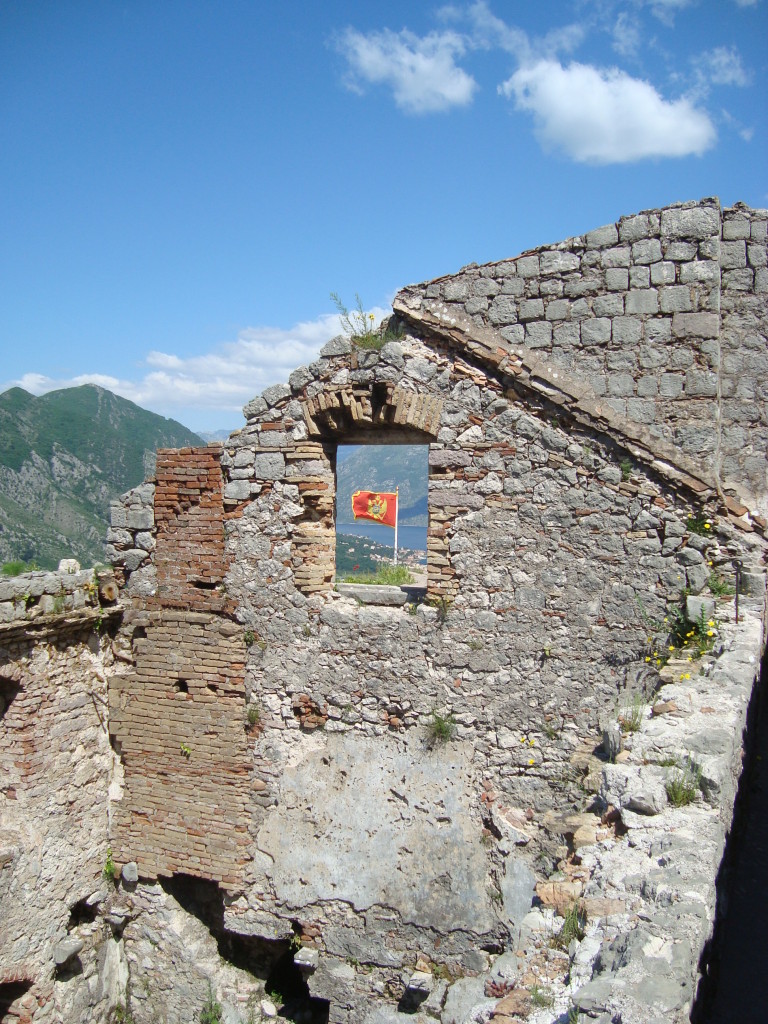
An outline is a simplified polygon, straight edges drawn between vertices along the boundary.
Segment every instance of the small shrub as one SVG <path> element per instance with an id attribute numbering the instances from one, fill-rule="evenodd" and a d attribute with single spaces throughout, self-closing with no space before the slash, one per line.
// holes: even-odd
<path id="1" fill-rule="evenodd" d="M 245 646 L 248 647 L 252 646 L 255 642 L 256 638 L 254 631 L 252 629 L 248 629 L 244 631 L 243 638 Z"/>
<path id="2" fill-rule="evenodd" d="M 548 1008 L 552 1006 L 554 1002 L 554 996 L 550 991 L 541 987 L 535 983 L 529 990 L 531 1001 L 533 1006 L 539 1008 Z"/>
<path id="3" fill-rule="evenodd" d="M 630 733 L 637 732 L 640 728 L 643 721 L 646 704 L 640 695 L 636 695 L 633 699 L 632 703 L 623 707 L 619 714 L 619 721 L 624 732 Z"/>
<path id="4" fill-rule="evenodd" d="M 561 929 L 551 940 L 551 947 L 566 950 L 574 939 L 580 940 L 584 938 L 586 922 L 586 912 L 574 902 L 566 911 Z"/>
<path id="5" fill-rule="evenodd" d="M 191 747 L 186 744 L 182 743 L 180 746 L 180 751 L 181 755 L 187 759 L 191 758 Z"/>
<path id="6" fill-rule="evenodd" d="M 716 597 L 730 596 L 735 593 L 734 589 L 727 580 L 723 579 L 716 571 L 713 571 L 708 578 L 707 584 L 711 593 Z"/>
<path id="7" fill-rule="evenodd" d="M 682 763 L 678 762 L 678 768 L 668 780 L 665 787 L 669 801 L 675 807 L 685 806 L 693 802 L 701 788 L 702 778 L 702 769 L 692 758 L 688 757 Z"/>
<path id="8" fill-rule="evenodd" d="M 119 1001 L 112 1010 L 112 1019 L 115 1024 L 135 1024 L 133 1016 L 127 1008 Z"/>
<path id="9" fill-rule="evenodd" d="M 436 609 L 436 613 L 437 622 L 442 625 L 447 621 L 449 609 L 450 609 L 452 602 L 450 598 L 444 597 L 434 598 L 429 602 Z"/>
<path id="10" fill-rule="evenodd" d="M 17 576 L 27 572 L 35 571 L 39 567 L 33 562 L 26 563 L 20 560 L 13 560 L 3 564 L 0 569 L 0 573 L 7 576 Z"/>
<path id="11" fill-rule="evenodd" d="M 682 613 L 676 614 L 674 625 L 670 635 L 670 649 L 674 650 L 677 646 L 684 651 L 690 651 L 692 657 L 699 657 L 707 653 L 713 648 L 718 636 L 719 626 L 718 620 L 714 618 L 709 619 L 705 616 L 703 607 L 699 619 L 693 622 L 689 622 Z"/>
<path id="12" fill-rule="evenodd" d="M 113 859 L 111 848 L 108 848 L 106 857 L 102 872 L 103 878 L 108 881 L 114 881 L 116 876 L 116 866 Z"/>
<path id="13" fill-rule="evenodd" d="M 355 295 L 356 305 L 353 311 L 347 308 L 337 293 L 331 291 L 330 296 L 335 305 L 340 316 L 342 329 L 347 337 L 354 346 L 364 349 L 380 349 L 385 344 L 384 337 L 375 330 L 373 326 L 375 319 L 374 314 L 366 314 L 359 295 Z"/>
<path id="14" fill-rule="evenodd" d="M 259 724 L 261 719 L 261 715 L 260 710 L 256 704 L 249 704 L 247 711 L 247 721 L 250 726 L 255 726 Z"/>
<path id="15" fill-rule="evenodd" d="M 698 514 L 693 516 L 689 516 L 686 524 L 688 531 L 702 536 L 706 536 L 710 534 L 713 526 L 712 520 L 703 514 Z"/>
<path id="16" fill-rule="evenodd" d="M 457 728 L 453 714 L 442 715 L 433 709 L 428 727 L 429 739 L 432 744 L 439 743 L 447 743 L 455 736 Z"/>
<path id="17" fill-rule="evenodd" d="M 680 764 L 680 759 L 675 755 L 668 755 L 659 759 L 656 763 L 662 767 L 678 767 Z"/>
<path id="18" fill-rule="evenodd" d="M 64 611 L 65 603 L 65 597 L 64 593 L 59 593 L 61 594 L 56 595 L 53 602 L 53 614 L 60 614 Z"/>
<path id="19" fill-rule="evenodd" d="M 545 720 L 542 727 L 544 732 L 548 739 L 553 740 L 558 734 L 558 730 L 551 720 Z"/>
<path id="20" fill-rule="evenodd" d="M 626 458 L 623 458 L 620 463 L 620 467 L 622 479 L 623 482 L 629 481 L 634 467 L 630 459 Z"/>
<path id="21" fill-rule="evenodd" d="M 212 988 L 209 981 L 208 992 L 208 997 L 201 1010 L 199 1020 L 201 1024 L 221 1024 L 223 1017 L 223 1008 L 214 998 Z"/>

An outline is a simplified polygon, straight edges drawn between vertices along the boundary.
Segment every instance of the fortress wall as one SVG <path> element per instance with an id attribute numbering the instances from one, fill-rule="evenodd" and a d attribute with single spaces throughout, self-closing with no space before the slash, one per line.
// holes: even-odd
<path id="1" fill-rule="evenodd" d="M 734 602 L 715 602 L 713 573 L 733 582 L 733 559 L 741 559 L 742 590 L 757 606 L 737 685 L 751 682 L 761 649 L 760 620 L 766 567 L 757 465 L 729 431 L 738 406 L 725 407 L 726 392 L 765 347 L 758 252 L 743 239 L 728 237 L 715 200 L 625 218 L 617 225 L 501 263 L 403 291 L 394 303 L 406 331 L 379 351 L 354 348 L 342 338 L 332 341 L 310 367 L 303 367 L 246 406 L 247 423 L 213 456 L 208 450 L 160 457 L 167 469 L 147 489 L 131 492 L 115 510 L 124 533 L 112 539 L 136 620 L 125 620 L 135 668 L 111 685 L 115 731 L 126 758 L 126 796 L 114 812 L 120 861 L 135 857 L 142 880 L 178 873 L 221 881 L 227 933 L 286 942 L 296 934 L 319 961 L 311 981 L 313 993 L 331 1001 L 331 1022 L 359 1021 L 369 1004 L 387 1006 L 403 996 L 413 969 L 470 979 L 492 968 L 489 950 L 513 949 L 527 927 L 534 899 L 562 910 L 585 892 L 608 942 L 616 940 L 615 974 L 623 968 L 621 937 L 656 898 L 627 881 L 620 908 L 602 903 L 589 880 L 610 860 L 595 855 L 580 875 L 581 847 L 617 848 L 624 829 L 639 829 L 638 815 L 659 819 L 646 856 L 672 827 L 661 758 L 683 756 L 675 741 L 694 743 L 705 758 L 708 790 L 697 807 L 710 824 L 707 855 L 715 863 L 729 815 L 738 746 L 709 727 L 692 675 L 710 673 L 730 632 Z M 428 443 L 430 468 L 427 600 L 408 605 L 360 602 L 333 589 L 336 445 L 361 442 Z M 660 738 L 635 759 L 631 733 L 625 729 L 627 768 L 607 765 L 595 753 L 603 728 L 630 714 L 635 696 L 649 718 L 648 702 L 660 687 L 692 687 L 683 715 L 703 715 L 690 739 L 682 729 Z M 665 1013 L 687 1013 L 697 959 L 711 923 L 712 891 L 704 879 L 685 933 L 696 934 L 672 972 L 686 975 L 676 1000 L 648 989 Z M 712 620 L 712 651 L 681 650 L 670 634 L 688 596 L 700 595 Z M 215 564 L 211 586 L 195 587 L 193 520 L 177 498 L 199 459 L 194 504 L 213 525 L 203 562 Z M 743 241 L 747 265 L 731 268 L 721 242 Z M 456 730 L 446 745 L 432 731 L 437 714 Z M 761 211 L 731 218 L 760 234 Z M 588 979 L 597 951 L 585 946 L 580 984 Z M 720 349 L 727 324 L 735 363 L 726 367 Z M 259 726 L 246 734 L 247 708 L 255 710 Z M 210 659 L 215 698 L 200 668 Z M 141 548 L 139 522 L 157 546 Z M 613 981 L 597 987 L 607 1006 Z"/>

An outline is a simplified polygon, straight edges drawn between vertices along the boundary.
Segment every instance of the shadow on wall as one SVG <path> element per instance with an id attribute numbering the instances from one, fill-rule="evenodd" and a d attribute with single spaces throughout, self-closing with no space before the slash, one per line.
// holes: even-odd
<path id="1" fill-rule="evenodd" d="M 301 1021 L 311 1024 L 327 1024 L 329 1015 L 329 1001 L 311 997 L 306 981 L 294 963 L 294 949 L 291 942 L 237 934 L 227 930 L 224 924 L 224 896 L 217 883 L 207 880 L 178 873 L 170 878 L 159 879 L 162 888 L 178 902 L 182 908 L 204 924 L 216 941 L 220 956 L 230 964 L 264 981 L 266 991 L 278 1005 L 283 1019 Z"/>

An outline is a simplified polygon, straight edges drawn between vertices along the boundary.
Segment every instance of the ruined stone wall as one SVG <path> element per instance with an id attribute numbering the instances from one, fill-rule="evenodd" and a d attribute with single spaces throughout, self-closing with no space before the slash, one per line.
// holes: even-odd
<path id="1" fill-rule="evenodd" d="M 356 1022 L 369 1004 L 404 997 L 407 975 L 431 971 L 468 977 L 490 969 L 489 952 L 513 948 L 537 892 L 561 911 L 588 878 L 574 878 L 573 846 L 619 838 L 611 826 L 637 827 L 631 815 L 665 813 L 665 785 L 654 768 L 651 801 L 644 778 L 608 771 L 592 755 L 603 727 L 687 668 L 669 635 L 686 596 L 708 593 L 712 574 L 733 582 L 733 558 L 741 559 L 761 600 L 765 556 L 761 486 L 753 449 L 729 432 L 740 412 L 723 399 L 753 362 L 751 424 L 760 432 L 766 402 L 760 397 L 759 364 L 765 350 L 759 255 L 745 241 L 724 236 L 745 227 L 724 227 L 715 201 L 624 218 L 617 226 L 398 295 L 395 307 L 407 328 L 400 340 L 363 352 L 336 338 L 306 367 L 246 406 L 247 423 L 218 452 L 161 456 L 157 481 L 150 484 L 160 520 L 147 524 L 148 491 L 130 493 L 115 512 L 126 533 L 112 536 L 137 616 L 125 619 L 135 668 L 111 682 L 116 741 L 121 744 L 127 779 L 112 838 L 119 864 L 135 858 L 141 879 L 180 874 L 212 878 L 227 890 L 218 925 L 231 937 L 257 936 L 279 944 L 296 937 L 320 959 L 312 976 L 312 994 L 330 1000 L 332 1022 Z M 429 444 L 427 599 L 394 607 L 359 602 L 333 589 L 336 444 L 377 442 Z M 199 461 L 193 503 L 215 527 L 204 561 L 215 563 L 211 587 L 194 586 L 194 524 L 178 497 Z M 583 818 L 586 788 L 610 812 L 601 830 Z M 730 747 L 710 794 L 713 808 L 739 752 Z M 744 241 L 745 260 L 730 272 L 721 242 Z M 747 223 L 757 237 L 767 217 L 738 210 L 724 219 Z M 455 735 L 443 746 L 435 734 L 438 719 L 449 722 Z M 447 1002 L 434 1016 L 464 1024 Z M 592 904 L 592 914 L 610 919 L 616 909 Z M 638 909 L 633 889 L 620 914 Z M 731 364 L 719 355 L 729 331 Z M 692 946 L 684 969 L 690 974 L 697 958 Z"/>
<path id="2" fill-rule="evenodd" d="M 109 745 L 106 671 L 111 670 L 113 659 L 109 638 L 96 631 L 93 612 L 71 613 L 0 625 L 0 917 L 0 999 L 5 1004 L 12 997 L 8 1021 L 54 1022 L 105 1019 L 108 1006 L 114 1003 L 119 949 L 97 912 L 109 894 L 102 876 L 108 849 L 108 791 L 112 775 L 112 752 Z M 42 573 L 16 579 L 33 589 Z"/>

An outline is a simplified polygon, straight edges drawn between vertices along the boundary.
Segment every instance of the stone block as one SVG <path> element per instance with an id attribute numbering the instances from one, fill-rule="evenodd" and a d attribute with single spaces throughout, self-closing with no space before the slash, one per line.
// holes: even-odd
<path id="1" fill-rule="evenodd" d="M 750 237 L 751 221 L 745 217 L 724 217 L 722 228 L 722 236 L 724 240 L 746 239 Z"/>
<path id="2" fill-rule="evenodd" d="M 719 284 L 721 272 L 719 262 L 712 260 L 697 260 L 683 264 L 680 268 L 680 282 L 684 284 L 703 284 L 713 286 Z"/>
<path id="3" fill-rule="evenodd" d="M 693 260 L 697 257 L 698 247 L 695 243 L 687 242 L 662 240 L 662 248 L 665 258 L 677 262 L 683 262 Z"/>
<path id="4" fill-rule="evenodd" d="M 274 480 L 282 478 L 285 474 L 285 459 L 283 455 L 277 452 L 271 453 L 259 453 L 254 457 L 253 474 L 256 479 L 263 480 Z"/>
<path id="5" fill-rule="evenodd" d="M 580 269 L 580 260 L 578 256 L 571 252 L 559 251 L 545 251 L 540 254 L 540 275 L 544 276 L 567 273 Z"/>
<path id="6" fill-rule="evenodd" d="M 130 530 L 148 530 L 153 528 L 155 523 L 154 518 L 154 513 L 152 509 L 128 509 L 126 516 L 126 527 Z"/>
<path id="7" fill-rule="evenodd" d="M 619 240 L 617 225 L 612 223 L 588 232 L 585 237 L 586 245 L 588 249 L 599 249 L 615 245 Z"/>
<path id="8" fill-rule="evenodd" d="M 709 313 L 675 313 L 672 322 L 672 331 L 675 337 L 717 338 L 720 328 L 720 319 L 717 314 Z"/>
<path id="9" fill-rule="evenodd" d="M 723 269 L 736 269 L 746 267 L 747 263 L 746 254 L 746 243 L 742 240 L 725 242 L 721 243 L 720 264 Z"/>
<path id="10" fill-rule="evenodd" d="M 749 266 L 753 268 L 764 268 L 768 262 L 768 253 L 764 244 L 750 244 L 747 248 Z"/>
<path id="11" fill-rule="evenodd" d="M 661 261 L 662 257 L 661 244 L 659 238 L 645 238 L 634 242 L 631 248 L 631 258 L 634 264 L 651 264 Z"/>
<path id="12" fill-rule="evenodd" d="M 495 326 L 517 323 L 518 318 L 518 304 L 514 297 L 497 296 L 491 304 L 488 310 L 488 318 L 491 324 Z"/>
<path id="13" fill-rule="evenodd" d="M 443 288 L 444 297 L 446 301 L 455 302 L 464 302 L 469 296 L 469 283 L 466 278 L 459 278 L 450 280 L 445 282 Z"/>
<path id="14" fill-rule="evenodd" d="M 305 366 L 300 366 L 289 375 L 289 384 L 293 392 L 298 392 L 308 384 L 313 378 L 311 371 Z"/>
<path id="15" fill-rule="evenodd" d="M 552 323 L 545 321 L 527 323 L 525 326 L 525 343 L 532 348 L 539 348 L 551 346 L 552 338 Z"/>
<path id="16" fill-rule="evenodd" d="M 517 261 L 517 273 L 520 277 L 527 278 L 535 277 L 539 276 L 539 259 L 538 255 L 533 255 L 529 256 L 522 256 Z"/>
<path id="17" fill-rule="evenodd" d="M 628 316 L 614 318 L 612 326 L 613 341 L 625 345 L 635 344 L 639 342 L 642 336 L 642 321 L 637 318 Z"/>
<path id="18" fill-rule="evenodd" d="M 666 313 L 682 312 L 691 311 L 693 307 L 690 287 L 682 286 L 662 287 L 659 291 L 659 304 L 661 312 Z"/>
<path id="19" fill-rule="evenodd" d="M 546 319 L 550 321 L 561 321 L 568 318 L 570 311 L 570 301 L 566 299 L 556 299 L 547 303 L 546 308 Z"/>
<path id="20" fill-rule="evenodd" d="M 341 334 L 332 339 L 320 350 L 320 358 L 328 358 L 345 355 L 350 353 L 353 348 L 349 339 Z M 280 400 L 279 397 L 273 398 L 273 394 L 279 394 L 274 388 L 282 388 L 289 393 L 282 396 L 287 398 L 291 391 L 284 386 L 279 384 L 265 390 L 262 394 L 263 399 L 268 406 Z"/>
<path id="21" fill-rule="evenodd" d="M 616 373 L 609 378 L 607 384 L 607 391 L 608 395 L 616 397 L 624 397 L 633 396 L 635 392 L 635 382 L 633 376 L 627 373 Z"/>
<path id="22" fill-rule="evenodd" d="M 537 299 L 521 300 L 519 307 L 519 318 L 521 322 L 540 319 L 544 317 L 544 304 L 542 299 L 538 298 Z"/>
<path id="23" fill-rule="evenodd" d="M 628 289 L 628 278 L 629 274 L 628 269 L 621 267 L 613 267 L 607 269 L 605 274 L 606 288 L 610 291 L 624 291 Z"/>
<path id="24" fill-rule="evenodd" d="M 659 380 L 659 396 L 662 398 L 677 398 L 681 396 L 683 388 L 683 377 L 679 374 L 662 374 Z"/>
<path id="25" fill-rule="evenodd" d="M 720 216 L 717 207 L 707 207 L 695 206 L 687 209 L 667 209 L 661 211 L 661 236 L 671 239 L 683 239 L 700 240 L 720 235 Z"/>
<path id="26" fill-rule="evenodd" d="M 289 386 L 281 383 L 273 385 L 265 389 L 262 393 L 262 397 L 269 407 L 273 407 L 284 400 L 291 397 L 291 390 Z M 331 346 L 337 347 L 338 339 L 334 339 L 324 347 L 323 352 Z"/>
<path id="27" fill-rule="evenodd" d="M 250 484 L 248 480 L 235 480 L 226 484 L 224 491 L 224 498 L 226 499 L 238 501 L 246 499 L 250 496 Z"/>
<path id="28" fill-rule="evenodd" d="M 474 316 L 475 314 L 484 312 L 488 309 L 489 303 L 487 297 L 481 297 L 473 296 L 468 298 L 464 304 L 465 313 L 470 316 Z"/>
<path id="29" fill-rule="evenodd" d="M 609 295 L 599 295 L 594 298 L 592 306 L 593 314 L 597 317 L 609 316 L 611 317 L 624 315 L 624 300 L 621 295 L 613 294 Z"/>
<path id="30" fill-rule="evenodd" d="M 655 285 L 674 284 L 676 277 L 676 271 L 675 264 L 665 260 L 664 262 L 656 263 L 651 266 L 650 273 L 651 283 Z"/>
<path id="31" fill-rule="evenodd" d="M 632 266 L 629 270 L 629 286 L 630 290 L 646 289 L 650 287 L 650 268 L 647 266 Z"/>
<path id="32" fill-rule="evenodd" d="M 736 291 L 748 292 L 752 290 L 754 281 L 754 271 L 750 268 L 745 269 L 723 270 L 722 285 L 723 289 L 730 289 Z"/>
<path id="33" fill-rule="evenodd" d="M 644 213 L 624 218 L 619 222 L 619 237 L 622 242 L 635 242 L 639 240 L 648 238 L 651 233 L 651 227 L 648 215 Z"/>
<path id="34" fill-rule="evenodd" d="M 583 321 L 581 325 L 581 340 L 584 345 L 598 345 L 607 343 L 611 337 L 611 320 L 607 318 L 595 318 Z"/>
<path id="35" fill-rule="evenodd" d="M 656 289 L 645 289 L 641 290 L 633 290 L 627 293 L 625 307 L 627 314 L 650 314 L 658 312 L 658 293 Z"/>
<path id="36" fill-rule="evenodd" d="M 638 397 L 655 397 L 659 391 L 659 379 L 655 376 L 648 375 L 640 377 L 637 381 L 637 393 Z"/>
<path id="37" fill-rule="evenodd" d="M 714 397 L 717 393 L 717 375 L 713 373 L 692 368 L 686 373 L 685 380 L 685 392 L 687 397 Z"/>

